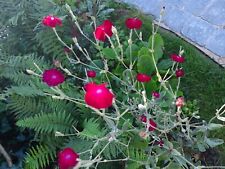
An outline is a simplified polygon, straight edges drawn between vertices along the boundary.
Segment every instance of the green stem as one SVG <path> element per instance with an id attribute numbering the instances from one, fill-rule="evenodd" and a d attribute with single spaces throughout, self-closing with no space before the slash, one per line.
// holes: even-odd
<path id="1" fill-rule="evenodd" d="M 126 69 L 129 69 L 123 61 L 123 60 L 122 56 L 121 59 L 118 54 L 112 41 L 110 37 L 108 35 L 107 37 L 111 45 L 111 47 L 115 53 L 117 57 L 118 61 L 120 61 Z"/>
<path id="2" fill-rule="evenodd" d="M 80 62 L 80 60 L 72 48 L 67 45 L 60 37 L 57 32 L 55 28 L 53 28 L 53 30 L 58 40 L 66 47 L 71 50 L 74 55 L 76 58 L 77 62 Z"/>

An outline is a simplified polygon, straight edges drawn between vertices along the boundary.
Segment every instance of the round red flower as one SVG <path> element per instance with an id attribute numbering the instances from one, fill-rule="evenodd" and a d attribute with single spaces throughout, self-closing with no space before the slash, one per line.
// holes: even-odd
<path id="1" fill-rule="evenodd" d="M 145 75 L 147 74 L 139 73 L 138 73 L 136 77 L 137 81 L 142 82 L 149 82 L 151 80 L 151 76 Z"/>
<path id="2" fill-rule="evenodd" d="M 172 61 L 180 63 L 183 63 L 185 60 L 186 59 L 182 56 L 180 56 L 176 54 L 172 54 L 170 57 Z"/>
<path id="3" fill-rule="evenodd" d="M 110 38 L 113 34 L 112 29 L 113 23 L 109 20 L 105 20 L 103 23 L 105 34 L 109 36 Z"/>
<path id="4" fill-rule="evenodd" d="M 66 148 L 64 149 L 58 153 L 58 161 L 59 169 L 70 169 L 74 167 L 78 164 L 79 155 L 75 152 L 74 151 L 72 148 Z"/>
<path id="5" fill-rule="evenodd" d="M 140 19 L 136 18 L 130 18 L 126 19 L 125 23 L 127 28 L 132 29 L 140 29 L 142 25 L 142 21 Z"/>
<path id="6" fill-rule="evenodd" d="M 56 86 L 64 82 L 65 80 L 64 76 L 59 70 L 52 68 L 54 69 L 45 70 L 42 76 L 42 81 L 46 83 L 47 83 L 48 86 Z"/>
<path id="7" fill-rule="evenodd" d="M 94 82 L 90 82 L 84 85 L 85 92 L 86 91 L 87 91 L 96 85 Z"/>
<path id="8" fill-rule="evenodd" d="M 185 76 L 184 75 L 184 70 L 182 69 L 178 69 L 178 71 L 177 69 L 175 73 L 177 78 Z"/>
<path id="9" fill-rule="evenodd" d="M 157 124 L 151 119 L 150 118 L 149 123 L 150 127 L 149 125 L 149 131 L 153 131 L 157 128 Z"/>
<path id="10" fill-rule="evenodd" d="M 85 88 L 86 92 L 84 100 L 85 100 L 86 104 L 97 109 L 104 109 L 110 107 L 112 105 L 114 96 L 113 93 L 109 91 L 109 90 L 106 86 L 106 84 L 98 84 L 100 85 L 93 83 L 89 83 L 85 85 Z"/>
<path id="11" fill-rule="evenodd" d="M 155 91 L 153 91 L 152 94 L 153 97 L 156 98 L 160 98 L 160 93 L 159 93 Z"/>
<path id="12" fill-rule="evenodd" d="M 43 25 L 53 28 L 55 28 L 57 26 L 62 26 L 62 20 L 59 18 L 54 16 L 48 15 L 50 16 L 45 16 L 42 21 Z"/>
<path id="13" fill-rule="evenodd" d="M 112 28 L 113 25 L 111 21 L 107 20 L 106 20 L 102 23 L 104 24 L 99 25 L 96 29 L 94 33 L 95 38 L 100 41 L 105 41 L 106 37 L 106 35 L 110 37 L 113 35 Z"/>
<path id="14" fill-rule="evenodd" d="M 92 70 L 88 70 L 90 71 L 87 71 L 87 76 L 90 78 L 92 78 L 96 77 L 96 72 Z"/>

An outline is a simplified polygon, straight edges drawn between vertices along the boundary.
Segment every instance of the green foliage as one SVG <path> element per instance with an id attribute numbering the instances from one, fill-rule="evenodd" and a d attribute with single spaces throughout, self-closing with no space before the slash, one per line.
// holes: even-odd
<path id="1" fill-rule="evenodd" d="M 53 58 L 61 58 L 65 57 L 65 54 L 64 49 L 62 45 L 57 39 L 57 38 L 54 33 L 51 29 L 47 29 L 43 31 L 35 35 L 37 36 L 33 37 L 37 40 L 38 44 L 43 50 L 44 53 L 52 57 Z"/>
<path id="2" fill-rule="evenodd" d="M 149 48 L 155 50 L 150 52 L 153 53 L 156 63 L 157 63 L 160 58 L 162 58 L 163 54 L 164 44 L 164 42 L 160 34 L 156 33 L 158 34 L 153 35 L 155 36 L 152 35 L 150 36 L 149 41 Z"/>
<path id="3" fill-rule="evenodd" d="M 76 150 L 77 153 L 85 152 L 87 149 L 91 149 L 93 147 L 94 143 L 95 142 L 89 141 L 91 140 L 84 139 L 77 137 L 70 137 L 68 141 L 67 141 L 65 145 L 64 143 L 64 147 L 71 147 L 75 150 Z M 84 153 L 80 155 L 80 158 L 87 160 L 89 159 L 90 154 L 88 153 L 84 154 L 86 153 Z"/>
<path id="4" fill-rule="evenodd" d="M 55 113 L 47 114 L 42 113 L 34 116 L 35 117 L 30 117 L 22 120 L 18 120 L 16 124 L 20 127 L 33 129 L 34 131 L 35 129 L 36 133 L 54 133 L 57 131 L 64 133 L 68 133 L 70 132 L 72 127 L 75 123 L 74 119 L 71 119 L 71 115 L 67 113 L 63 112 L 59 112 Z"/>
<path id="5" fill-rule="evenodd" d="M 18 43 L 24 47 L 10 51 L 10 47 L 3 50 L 8 54 L 0 57 L 5 59 L 0 64 L 4 67 L 0 71 L 0 76 L 4 78 L 10 79 L 13 85 L 5 90 L 4 98 L 8 101 L 10 110 L 14 111 L 19 119 L 17 125 L 23 128 L 33 129 L 36 133 L 35 138 L 42 146 L 38 146 L 31 149 L 26 159 L 26 168 L 43 168 L 49 164 L 54 159 L 56 148 L 61 148 L 62 145 L 75 147 L 77 152 L 82 153 L 82 158 L 87 160 L 100 153 L 102 158 L 113 159 L 129 155 L 130 160 L 127 165 L 127 169 L 138 169 L 145 165 L 143 162 L 149 162 L 148 153 L 146 147 L 151 148 L 155 145 L 149 145 L 150 140 L 142 140 L 137 133 L 132 137 L 129 147 L 127 141 L 131 138 L 126 135 L 124 139 L 120 134 L 126 131 L 126 124 L 121 124 L 123 128 L 118 127 L 117 122 L 103 117 L 105 121 L 95 120 L 96 116 L 88 112 L 95 110 L 80 107 L 63 100 L 55 100 L 43 97 L 46 92 L 50 94 L 54 92 L 46 85 L 42 83 L 40 78 L 31 77 L 25 74 L 27 68 L 40 73 L 34 65 L 35 62 L 43 69 L 53 67 L 45 63 L 41 57 L 39 61 L 36 56 L 31 54 L 23 55 L 26 53 L 32 53 L 37 50 L 38 55 L 46 55 L 45 60 L 50 61 L 56 58 L 60 60 L 67 69 L 68 63 L 64 62 L 65 54 L 63 50 L 63 46 L 57 39 L 51 29 L 47 28 L 43 28 L 39 25 L 32 25 L 33 22 L 40 23 L 43 14 L 49 14 L 50 11 L 43 11 L 51 7 L 52 14 L 56 14 L 62 18 L 66 29 L 56 27 L 59 34 L 68 45 L 73 44 L 71 37 L 80 35 L 74 27 L 70 17 L 65 15 L 64 4 L 69 3 L 76 15 L 82 15 L 78 19 L 84 32 L 88 31 L 87 35 L 93 38 L 91 27 L 93 23 L 89 16 L 104 18 L 106 13 L 111 11 L 104 10 L 106 6 L 98 6 L 97 1 L 86 0 L 76 4 L 69 0 L 63 1 L 54 0 L 45 2 L 46 8 L 41 5 L 42 0 L 38 0 L 31 10 L 41 9 L 37 12 L 27 11 L 27 1 L 22 1 L 17 3 L 26 9 L 20 12 L 8 19 L 11 24 L 24 28 L 31 26 L 26 30 L 33 33 L 26 36 L 26 33 L 22 33 L 24 44 Z M 135 84 L 130 88 L 124 87 L 120 82 L 120 78 L 130 82 L 132 78 L 131 76 L 139 72 L 151 75 L 155 70 L 155 65 L 159 63 L 166 70 L 171 63 L 167 64 L 160 62 L 163 55 L 163 48 L 165 44 L 160 35 L 157 34 L 149 38 L 149 42 L 136 46 L 132 44 L 131 54 L 128 46 L 124 42 L 125 52 L 124 64 L 116 63 L 116 53 L 110 48 L 104 47 L 102 52 L 105 57 L 110 60 L 109 65 L 112 70 L 116 64 L 118 68 L 117 73 L 117 77 L 109 77 L 112 82 L 114 92 L 120 90 L 120 95 L 116 99 L 121 102 L 119 109 L 123 110 L 123 105 L 129 103 L 130 113 L 130 119 L 135 119 L 143 112 L 136 111 L 138 104 L 142 102 L 142 98 L 137 94 L 137 90 L 141 89 L 134 90 Z M 165 117 L 169 117 L 175 110 L 174 105 L 170 106 L 174 101 L 174 97 L 167 98 L 163 96 L 166 101 L 166 107 L 160 104 L 151 97 L 151 92 L 157 89 L 157 80 L 154 76 L 151 82 L 145 84 L 146 91 L 149 99 L 146 101 L 150 104 L 148 115 L 155 120 L 161 120 L 162 108 L 172 107 L 173 111 L 165 112 Z M 75 100 L 79 100 L 84 93 L 79 91 L 81 88 L 72 87 L 75 83 L 77 87 L 84 84 L 78 83 L 73 79 L 68 77 L 65 84 L 60 85 L 60 89 L 68 96 Z M 197 146 L 200 151 L 204 151 L 208 148 L 222 144 L 222 140 L 209 139 L 202 134 L 208 130 L 202 130 L 200 134 L 196 134 L 197 138 L 191 138 L 199 143 Z M 180 132 L 179 129 L 174 133 L 163 133 L 167 139 L 171 134 L 175 138 L 181 138 L 181 141 L 185 141 L 185 134 Z M 137 70 L 129 71 L 126 67 L 131 55 L 137 63 Z M 68 140 L 64 137 L 58 138 L 53 137 L 56 131 L 66 134 L 71 134 L 73 137 Z M 86 116 L 83 126 L 78 126 L 78 130 L 74 131 L 72 127 L 77 120 L 81 122 L 82 116 Z M 187 165 L 177 152 L 173 157 L 181 166 Z M 19 57 L 12 56 L 12 61 L 4 58 L 18 52 L 19 51 L 23 54 Z M 132 124 L 128 121 L 129 125 L 135 128 L 142 127 L 136 119 Z M 103 76 L 104 71 L 101 71 L 101 77 L 95 81 L 99 82 L 106 81 L 108 77 Z M 114 108 L 104 111 L 100 111 L 105 114 L 111 116 L 111 111 L 117 113 Z M 104 66 L 101 60 L 95 60 L 91 65 L 100 64 L 102 68 Z M 153 133 L 148 133 L 151 139 L 158 139 L 158 135 Z M 7 44 L 17 36 L 10 36 L 6 41 L 2 40 Z M 86 48 L 89 44 L 82 39 L 80 44 L 83 48 L 83 42 Z M 175 122 L 175 117 L 169 119 L 168 125 Z M 26 45 L 33 36 L 33 44 Z M 71 65 L 73 71 L 77 69 L 78 65 Z M 4 29 L 8 31 L 13 31 L 4 26 Z M 33 18 L 32 22 L 27 22 L 29 18 Z M 163 128 L 159 122 L 158 127 L 163 130 Z M 20 25 L 21 21 L 25 22 L 25 25 Z M 177 145 L 175 146 L 179 148 L 184 145 Z M 219 127 L 215 125 L 210 128 L 216 128 Z M 27 12 L 26 16 L 22 17 L 25 12 Z M 14 3 L 11 0 L 7 3 Z M 2 44 L 0 48 L 5 48 Z M 116 48 L 118 53 L 121 51 Z M 124 119 L 122 123 L 126 123 Z M 80 66 L 82 71 L 84 69 Z M 131 94 L 129 98 L 128 93 Z"/>
<path id="6" fill-rule="evenodd" d="M 105 19 L 114 9 L 108 8 L 108 1 L 103 0 L 101 4 L 100 1 L 84 0 L 77 2 L 68 0 L 64 1 L 52 0 L 12 0 L 6 1 L 0 0 L 1 15 L 0 22 L 0 79 L 6 81 L 1 90 L 0 99 L 5 101 L 4 108 L 1 104 L 1 111 L 13 112 L 15 116 L 18 120 L 17 125 L 23 128 L 29 128 L 36 132 L 34 140 L 41 144 L 41 146 L 36 146 L 30 149 L 26 159 L 25 168 L 29 169 L 44 168 L 55 158 L 55 149 L 59 148 L 67 142 L 67 138 L 55 137 L 55 132 L 59 131 L 66 134 L 74 132 L 72 127 L 78 119 L 82 120 L 88 116 L 81 114 L 88 110 L 77 107 L 71 102 L 44 97 L 46 93 L 53 94 L 57 94 L 41 81 L 41 76 L 42 72 L 34 65 L 37 64 L 41 70 L 49 69 L 53 67 L 52 61 L 55 59 L 59 60 L 63 66 L 68 63 L 64 50 L 64 46 L 59 42 L 52 29 L 42 26 L 41 21 L 43 17 L 51 14 L 60 17 L 63 21 L 63 28 L 58 27 L 57 30 L 60 36 L 69 46 L 74 43 L 72 37 L 80 37 L 79 33 L 64 7 L 65 3 L 69 3 L 81 23 L 81 27 L 90 38 L 93 38 L 93 21 L 90 16 L 93 16 L 99 20 Z M 77 98 L 83 97 L 74 85 L 74 82 L 78 84 L 76 80 L 68 77 L 67 81 L 71 83 L 60 85 L 61 89 L 69 96 Z M 79 74 L 84 72 L 83 66 L 74 66 L 66 67 Z M 92 129 L 97 126 L 93 125 L 88 126 L 88 123 L 83 133 L 95 135 L 95 129 L 88 133 L 87 128 Z M 81 38 L 80 44 L 89 50 L 89 43 Z M 40 78 L 28 74 L 26 70 L 30 70 L 40 75 Z M 98 136 L 107 133 L 97 125 L 101 132 Z"/>
<path id="7" fill-rule="evenodd" d="M 213 148 L 219 145 L 220 145 L 224 144 L 224 140 L 223 139 L 209 138 L 205 138 L 205 142 L 209 145 L 209 147 Z"/>
<path id="8" fill-rule="evenodd" d="M 175 52 L 175 51 L 179 50 L 180 46 L 184 48 L 186 60 L 183 65 L 183 68 L 187 74 L 181 81 L 181 88 L 183 92 L 184 90 L 184 95 L 190 100 L 198 100 L 199 110 L 200 115 L 205 119 L 208 120 L 215 115 L 215 110 L 219 107 L 224 104 L 225 98 L 221 91 L 225 91 L 225 70 L 219 65 L 214 62 L 207 56 L 203 54 L 194 47 L 176 36 L 165 30 L 160 30 L 161 35 L 165 41 L 165 52 L 164 57 L 169 57 L 170 54 Z"/>
<path id="9" fill-rule="evenodd" d="M 44 58 L 39 56 L 39 57 L 35 54 L 26 54 L 28 55 L 20 56 L 16 56 L 0 55 L 0 78 L 5 78 L 11 80 L 13 83 L 18 84 L 28 84 L 32 78 L 24 72 L 28 69 L 34 70 L 38 72 L 38 71 L 34 64 L 35 63 L 39 65 L 40 65 L 40 67 L 44 69 L 44 68 L 48 67 L 48 65 L 46 61 L 44 61 Z"/>
<path id="10" fill-rule="evenodd" d="M 50 164 L 50 162 L 53 162 L 56 156 L 55 149 L 50 149 L 49 147 L 42 145 L 38 145 L 34 147 L 33 147 L 29 150 L 25 159 L 25 169 L 40 169 L 44 168 Z"/>
<path id="11" fill-rule="evenodd" d="M 105 159 L 109 159 L 110 160 L 115 159 L 125 151 L 125 147 L 124 146 L 119 144 L 114 141 L 113 141 L 109 143 L 109 141 L 107 140 L 105 141 L 103 141 L 99 142 L 98 146 L 94 149 L 94 155 L 96 155 L 101 152 L 104 147 L 108 144 L 108 146 L 103 150 L 105 151 L 103 151 L 101 156 L 105 158 Z"/>
<path id="12" fill-rule="evenodd" d="M 190 116 L 194 113 L 198 114 L 199 112 L 199 107 L 197 105 L 197 100 L 193 100 L 195 101 L 190 102 L 192 101 L 187 101 L 184 107 L 182 107 L 182 109 L 185 115 L 190 115 Z"/>
<path id="13" fill-rule="evenodd" d="M 155 69 L 154 63 L 152 57 L 152 56 L 148 48 L 144 47 L 142 48 L 141 49 L 138 54 L 138 60 L 137 67 L 139 72 L 142 73 L 150 75 Z"/>
<path id="14" fill-rule="evenodd" d="M 133 43 L 130 47 L 129 45 L 125 51 L 125 54 L 128 59 L 130 57 L 131 55 L 134 61 L 138 55 L 139 47 L 138 45 L 134 44 Z"/>
<path id="15" fill-rule="evenodd" d="M 126 169 L 140 169 L 144 164 L 143 162 L 147 160 L 147 156 L 143 149 L 141 149 L 131 148 L 130 150 L 129 148 L 129 153 L 130 157 L 132 160 L 127 163 Z"/>
<path id="16" fill-rule="evenodd" d="M 21 97 L 21 96 L 14 95 L 10 97 L 10 100 L 8 105 L 8 109 L 15 113 L 17 119 L 21 119 L 23 118 L 32 116 L 36 114 L 40 113 L 40 111 L 46 112 L 45 110 L 49 109 L 48 108 L 44 103 L 40 101 L 36 101 L 38 100 L 34 98 Z"/>
<path id="17" fill-rule="evenodd" d="M 88 119 L 87 121 L 87 118 L 84 122 L 83 127 L 84 128 L 82 132 L 80 132 L 80 136 L 87 139 L 95 139 L 103 137 L 106 133 L 106 130 L 100 127 L 100 123 L 99 125 L 98 120 L 91 118 L 93 119 Z"/>
<path id="18" fill-rule="evenodd" d="M 26 53 L 32 53 L 38 50 L 36 41 L 34 41 L 34 36 L 38 33 L 36 28 L 40 23 L 41 19 L 46 15 L 50 13 L 55 14 L 59 12 L 60 7 L 59 9 L 53 1 L 49 0 L 48 1 L 44 0 L 29 0 L 31 1 L 23 0 L 11 0 L 7 1 L 1 0 L 0 3 L 0 7 L 2 10 L 0 11 L 1 17 L 0 22 L 4 27 L 4 31 L 7 37 L 8 38 L 0 39 L 3 44 L 3 46 L 1 49 L 12 55 L 17 55 L 21 53 L 25 54 Z"/>
<path id="19" fill-rule="evenodd" d="M 147 150 L 148 145 L 148 141 L 139 137 L 134 136 L 136 135 L 132 135 L 132 139 L 130 143 L 130 146 L 128 150 L 129 157 L 131 158 L 130 162 L 129 160 L 126 166 L 127 169 L 138 169 L 143 168 L 144 164 L 144 162 L 148 160 L 148 155 L 146 150 Z"/>
<path id="20" fill-rule="evenodd" d="M 159 70 L 168 70 L 173 64 L 174 63 L 170 60 L 172 59 L 164 59 L 158 63 L 157 66 Z"/>
<path id="21" fill-rule="evenodd" d="M 15 114 L 17 119 L 23 119 L 28 117 L 32 117 L 43 112 L 45 113 L 48 112 L 64 112 L 62 111 L 70 112 L 72 108 L 75 109 L 74 105 L 71 103 L 67 103 L 63 101 L 56 100 L 50 99 L 52 98 L 40 97 L 26 97 L 17 95 L 13 95 L 11 96 L 10 97 L 9 102 L 7 105 L 8 109 L 14 113 Z"/>
<path id="22" fill-rule="evenodd" d="M 204 54 L 195 47 L 176 35 L 167 30 L 159 28 L 159 33 L 162 37 L 164 41 L 164 51 L 163 60 L 160 60 L 159 65 L 159 69 L 167 69 L 173 64 L 169 58 L 170 54 L 175 53 L 180 50 L 180 46 L 182 46 L 185 52 L 184 55 L 186 59 L 183 65 L 186 74 L 181 81 L 181 90 L 184 91 L 184 95 L 187 100 L 198 100 L 199 112 L 200 116 L 207 121 L 215 115 L 215 110 L 219 107 L 224 104 L 225 100 L 224 93 L 220 91 L 225 91 L 225 73 L 224 68 L 217 64 Z M 143 35 L 143 39 L 148 40 L 149 35 L 151 34 L 152 26 L 152 19 L 149 15 L 145 15 L 132 7 L 122 4 L 119 5 L 115 4 L 113 6 L 117 6 L 117 13 L 112 14 L 112 18 L 116 23 L 118 25 L 123 25 L 126 18 L 133 16 L 137 17 L 142 19 L 143 23 L 142 31 Z M 220 164 L 225 164 L 225 146 L 223 145 L 216 150 L 220 152 L 218 159 Z M 225 141 L 224 132 L 224 128 L 219 129 L 221 130 L 216 130 L 210 133 L 211 136 L 223 138 Z"/>
<path id="23" fill-rule="evenodd" d="M 221 124 L 211 123 L 209 123 L 207 127 L 208 130 L 215 130 L 220 129 L 225 126 Z"/>
<path id="24" fill-rule="evenodd" d="M 116 54 L 113 49 L 109 48 L 105 48 L 101 51 L 103 52 L 105 58 L 108 59 L 116 59 Z"/>
<path id="25" fill-rule="evenodd" d="M 140 73 L 144 73 L 150 75 L 152 74 L 155 69 L 155 65 L 157 65 L 159 59 L 162 58 L 163 54 L 164 43 L 162 37 L 158 34 L 153 35 L 150 36 L 149 41 L 149 47 L 143 47 L 139 50 L 138 55 L 138 62 L 137 64 L 138 70 Z"/>
<path id="26" fill-rule="evenodd" d="M 26 85 L 22 85 L 24 86 L 13 86 L 6 91 L 9 95 L 13 94 L 17 94 L 21 96 L 29 96 L 27 97 L 34 96 L 44 96 L 44 92 L 42 90 L 38 89 L 34 86 Z"/>

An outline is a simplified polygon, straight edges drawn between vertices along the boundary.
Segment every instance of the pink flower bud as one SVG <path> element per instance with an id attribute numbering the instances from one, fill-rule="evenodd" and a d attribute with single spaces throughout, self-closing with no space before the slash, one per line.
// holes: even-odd
<path id="1" fill-rule="evenodd" d="M 184 97 L 179 97 L 176 99 L 176 103 L 175 103 L 177 107 L 181 107 L 184 106 L 185 102 L 184 104 Z"/>

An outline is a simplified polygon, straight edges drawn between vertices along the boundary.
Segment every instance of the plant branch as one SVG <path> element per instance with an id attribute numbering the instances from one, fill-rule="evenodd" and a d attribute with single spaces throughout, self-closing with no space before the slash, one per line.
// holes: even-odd
<path id="1" fill-rule="evenodd" d="M 11 158 L 2 145 L 1 143 L 0 146 L 0 154 L 2 154 L 6 160 L 9 167 L 11 168 L 13 166 L 12 159 Z"/>

